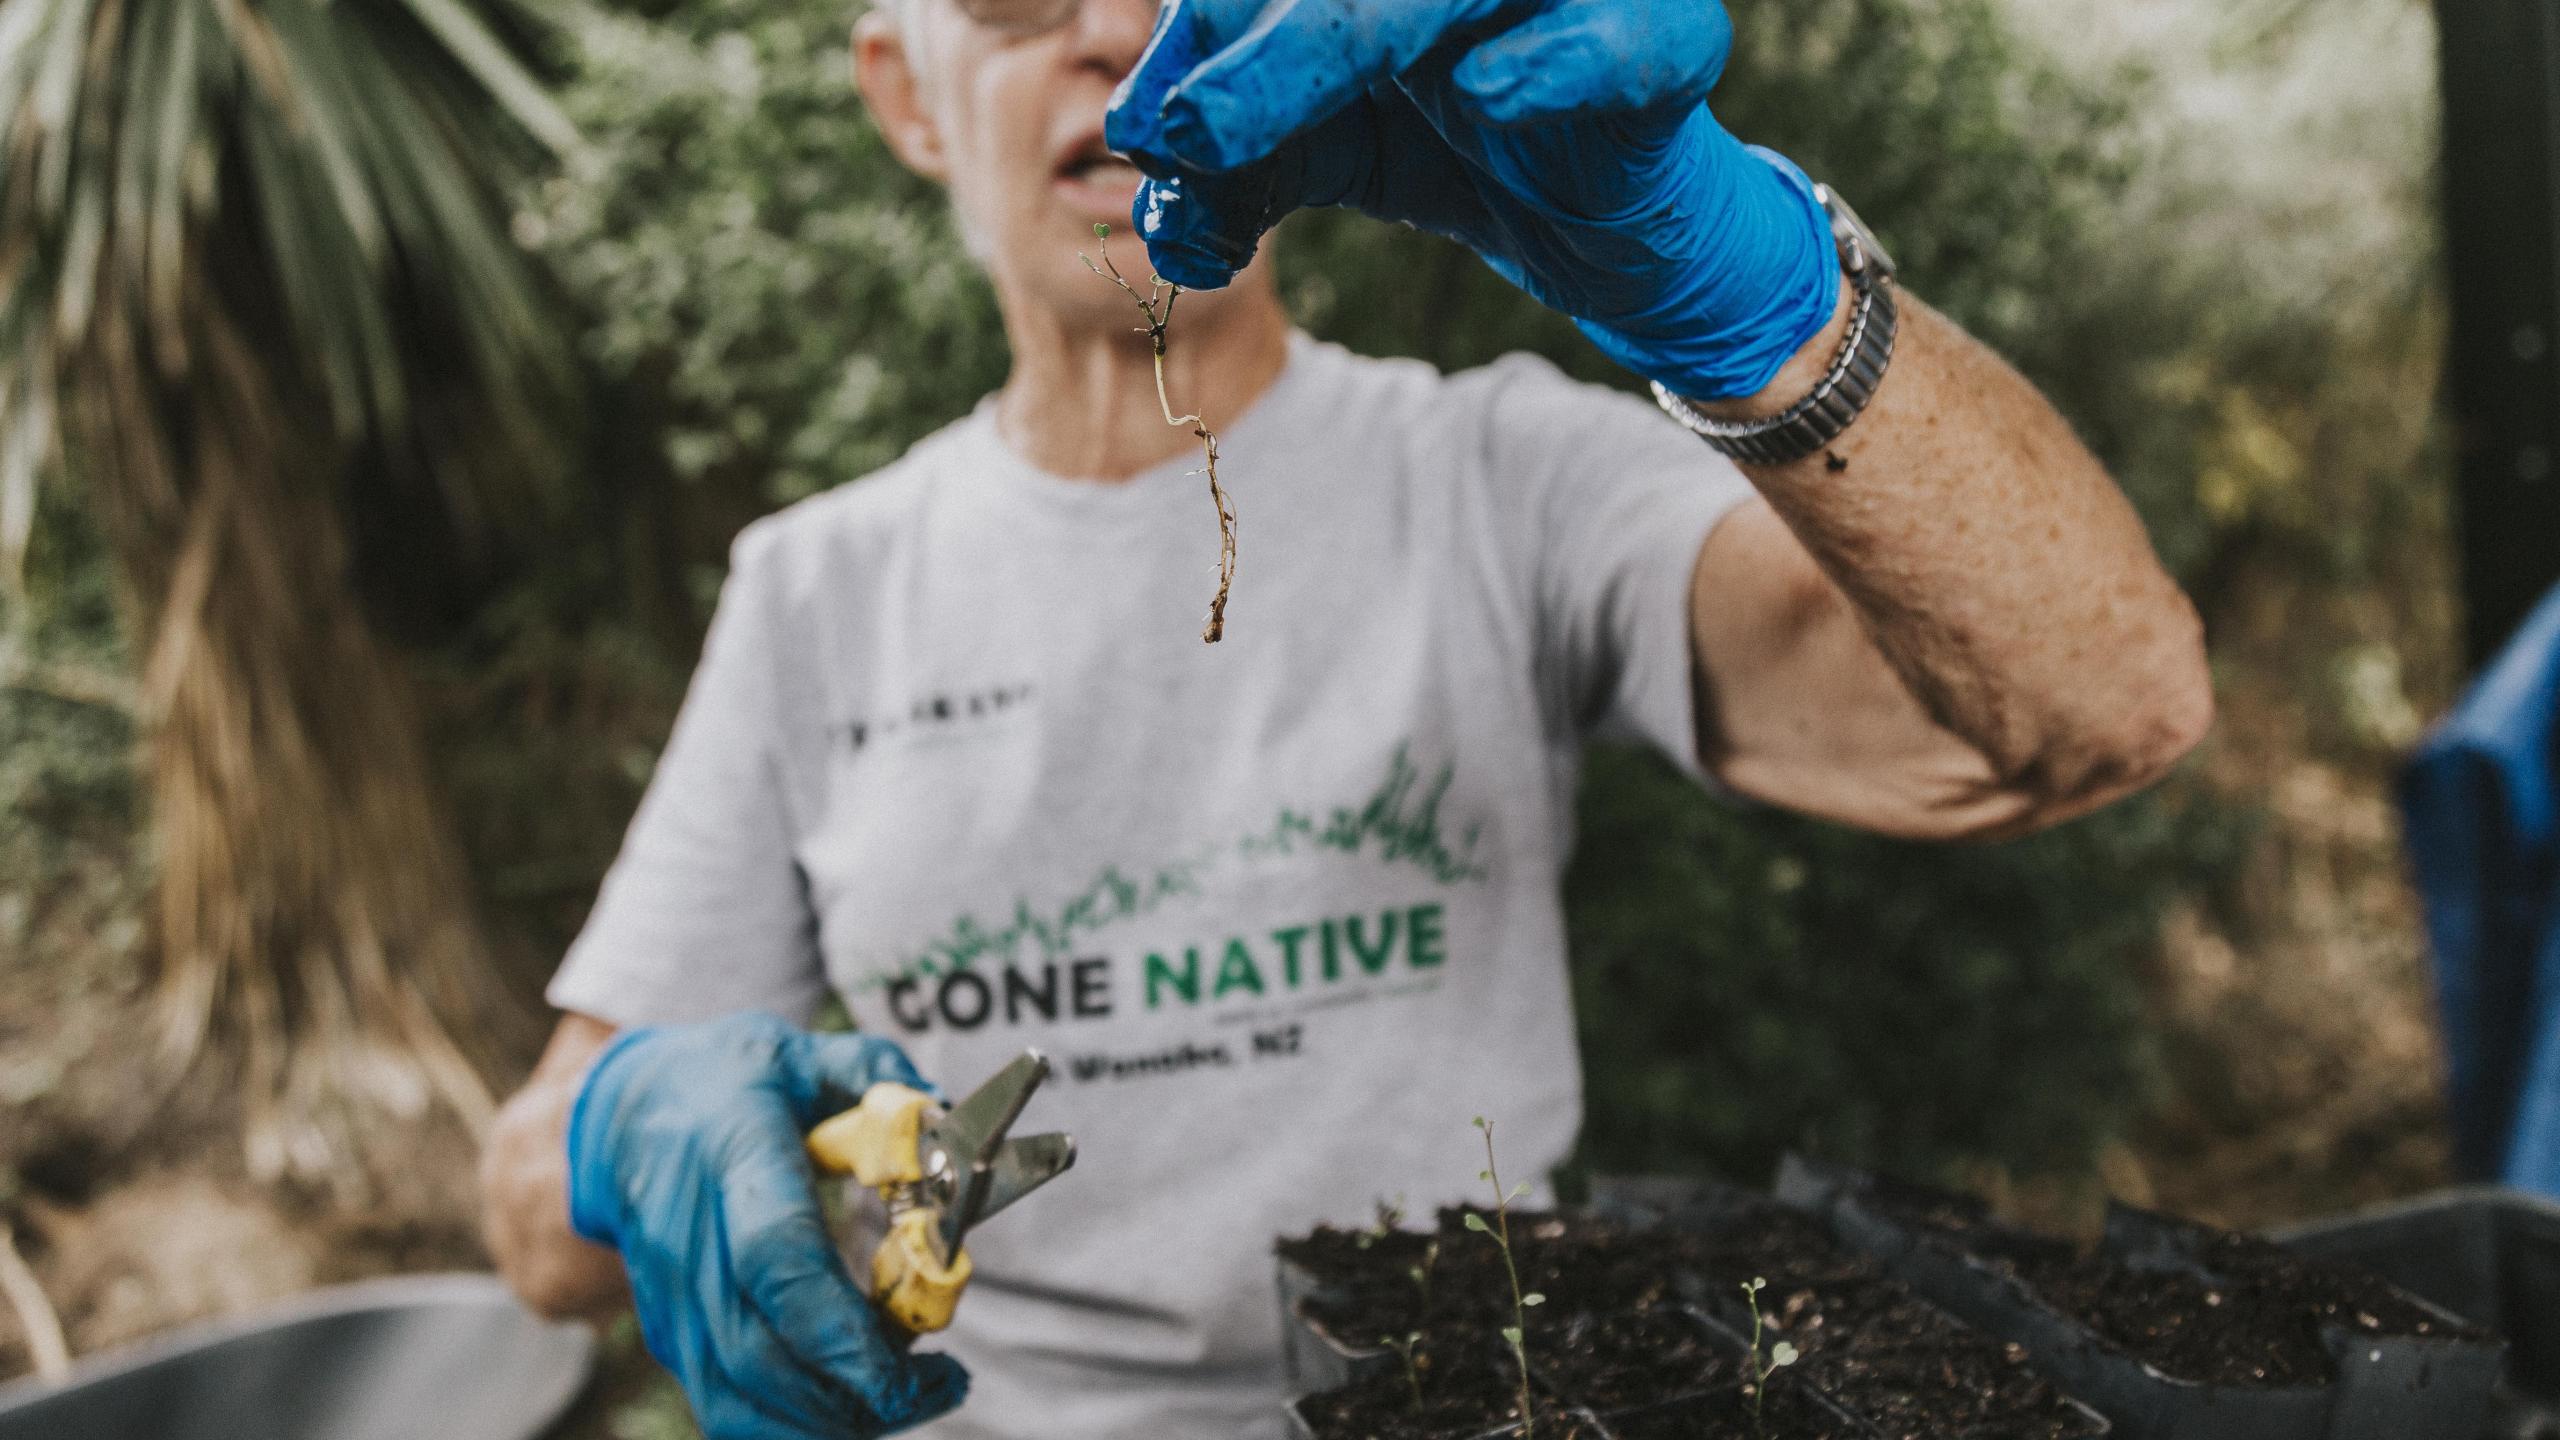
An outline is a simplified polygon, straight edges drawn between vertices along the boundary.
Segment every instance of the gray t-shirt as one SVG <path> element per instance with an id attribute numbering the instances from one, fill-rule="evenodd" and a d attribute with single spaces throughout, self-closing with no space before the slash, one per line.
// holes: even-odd
<path id="1" fill-rule="evenodd" d="M 1021 1128 L 1075 1133 L 1077 1168 L 970 1238 L 978 1276 L 943 1344 L 976 1371 L 971 1402 L 926 1432 L 940 1440 L 1279 1435 L 1282 1387 L 1270 1241 L 1321 1222 L 1365 1224 L 1382 1197 L 1421 1213 L 1483 1192 L 1477 1114 L 1495 1120 L 1506 1174 L 1542 1178 L 1572 1147 L 1582 1106 L 1559 901 L 1581 742 L 1597 730 L 1646 738 L 1696 775 L 1687 593 L 1705 535 L 1750 490 L 1739 472 L 1636 398 L 1576 383 L 1526 356 L 1454 377 L 1296 337 L 1281 379 L 1223 434 L 1221 473 L 1240 510 L 1240 558 L 1224 643 L 1198 639 L 1216 561 L 1215 515 L 1191 453 L 1118 485 L 1044 474 L 1005 447 L 984 405 L 881 472 L 757 522 L 744 534 L 682 716 L 591 918 L 548 992 L 556 1005 L 626 1025 L 761 1009 L 806 1018 L 828 989 L 957 1093 L 1031 1045 L 1059 1064 Z"/>

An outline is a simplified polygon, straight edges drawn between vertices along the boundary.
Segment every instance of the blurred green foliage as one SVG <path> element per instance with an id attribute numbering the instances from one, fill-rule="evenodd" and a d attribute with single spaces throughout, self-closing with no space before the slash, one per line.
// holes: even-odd
<path id="1" fill-rule="evenodd" d="M 1002 381 L 1006 354 L 991 294 L 962 253 L 935 191 L 896 164 L 850 89 L 847 42 L 852 8 L 836 0 L 682 0 L 659 13 L 589 12 L 577 21 L 581 76 L 566 94 L 571 115 L 594 142 L 594 152 L 542 195 L 536 232 L 592 318 L 586 339 L 595 362 L 616 379 L 651 384 L 664 403 L 659 435 L 670 470 L 689 485 L 742 488 L 768 505 L 790 501 L 878 468 Z"/>
<path id="2" fill-rule="evenodd" d="M 515 228 L 549 260 L 580 311 L 594 398 L 585 507 L 533 542 L 434 658 L 440 747 L 484 882 L 545 965 L 571 932 L 644 781 L 737 523 L 880 466 L 1002 380 L 1006 357 L 992 302 L 933 191 L 895 166 L 849 90 L 839 0 L 649 0 L 577 16 L 566 107 L 591 144 L 570 170 L 525 199 Z M 2223 202 L 2139 121 L 2159 99 L 2158 78 L 2130 69 L 2066 73 L 2020 43 L 1990 0 L 1731 0 L 1740 44 L 1718 105 L 1730 126 L 1838 182 L 1886 237 L 1918 290 L 2003 351 L 2052 393 L 2124 480 L 2173 563 L 2214 614 L 2265 568 L 2344 592 L 2408 588 L 2408 549 L 2375 542 L 2440 530 L 2408 388 L 2427 379 L 2432 297 L 2424 250 L 2389 243 L 2354 259 L 2371 285 L 2351 306 L 2317 284 L 2280 286 L 2184 221 Z M 1756 1170 L 1786 1144 L 1923 1169 L 1962 1158 L 2033 1170 L 2077 1170 L 2136 1121 L 2158 1077 L 2138 979 L 2170 905 L 2216 901 L 2254 822 L 2189 774 L 2154 795 L 2028 843 L 1962 849 L 1890 844 L 1704 797 L 1644 757 L 1604 750 L 1591 766 L 1569 899 L 1593 1118 L 1587 1156 L 1596 1168 Z M 1618 381 L 1572 330 L 1442 242 L 1334 213 L 1293 218 L 1278 241 L 1284 288 L 1304 324 L 1368 352 L 1418 354 L 1451 368 L 1530 348 L 1589 378 Z M 2281 660 L 2314 715 L 2332 685 L 2372 693 L 2360 713 L 2393 714 L 2401 683 L 2383 630 L 2301 640 Z"/>
<path id="3" fill-rule="evenodd" d="M 1585 1163 L 1616 1174 L 1713 1170 L 1758 1181 L 1787 1147 L 1924 1174 L 1959 1158 L 2037 1173 L 2078 1173 L 2140 1114 L 2157 1089 L 2161 1056 L 2145 1019 L 2137 977 L 2169 905 L 2227 884 L 2252 822 L 2189 783 L 2027 841 L 1975 848 L 1888 842 L 1772 813 L 1743 813 L 1700 797 L 1651 755 L 1603 748 L 1586 774 L 1582 837 L 1567 889 L 1589 1098 Z"/>

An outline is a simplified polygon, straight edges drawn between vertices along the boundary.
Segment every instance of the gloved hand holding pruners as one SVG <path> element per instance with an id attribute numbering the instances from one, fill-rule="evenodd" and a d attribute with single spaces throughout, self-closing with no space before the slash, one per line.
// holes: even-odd
<path id="1" fill-rule="evenodd" d="M 1688 398 L 1753 395 L 1832 318 L 1842 278 L 1829 222 L 1805 176 L 1781 157 L 1740 144 L 1705 106 L 1731 49 L 1731 23 L 1717 0 L 1168 0 L 1146 53 L 1113 100 L 1106 141 L 1147 173 L 1132 218 L 1162 278 L 1192 288 L 1218 288 L 1250 260 L 1261 234 L 1299 206 L 1345 206 L 1461 240 L 1536 299 L 1569 315 L 1614 360 Z"/>
<path id="2" fill-rule="evenodd" d="M 571 1221 L 578 1234 L 621 1252 L 648 1351 L 679 1379 L 709 1440 L 837 1440 L 893 1434 L 937 1417 L 961 1403 L 967 1373 L 947 1355 L 910 1353 L 848 1273 L 822 1219 L 803 1135 L 884 1083 L 927 1088 L 905 1055 L 890 1041 L 859 1035 L 806 1033 L 770 1016 L 743 1015 L 709 1023 L 634 1030 L 621 1035 L 594 1061 L 571 1112 L 567 1138 Z"/>

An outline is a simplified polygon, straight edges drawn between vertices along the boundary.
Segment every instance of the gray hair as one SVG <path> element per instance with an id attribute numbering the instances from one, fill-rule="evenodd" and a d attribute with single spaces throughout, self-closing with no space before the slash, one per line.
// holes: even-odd
<path id="1" fill-rule="evenodd" d="M 915 23 L 923 0 L 872 0 L 871 8 L 887 14 L 903 36 L 911 38 L 915 31 Z"/>

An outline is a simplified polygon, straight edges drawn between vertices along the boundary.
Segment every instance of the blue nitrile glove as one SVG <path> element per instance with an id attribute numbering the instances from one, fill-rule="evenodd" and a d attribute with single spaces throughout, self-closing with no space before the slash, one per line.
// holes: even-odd
<path id="1" fill-rule="evenodd" d="M 854 1105 L 870 1085 L 887 1080 L 927 1089 L 905 1055 L 890 1041 L 853 1034 L 809 1034 L 769 1015 L 742 1015 L 708 1023 L 632 1030 L 617 1037 L 593 1063 L 571 1111 L 567 1138 L 571 1221 L 578 1234 L 622 1253 L 648 1351 L 678 1378 L 709 1440 L 858 1440 L 908 1429 L 955 1408 L 967 1389 L 967 1372 L 947 1355 L 903 1353 L 845 1270 L 821 1219 L 803 1137 L 817 1122 Z"/>
<path id="2" fill-rule="evenodd" d="M 1830 320 L 1841 279 L 1828 221 L 1803 174 L 1783 159 L 1734 140 L 1704 105 L 1731 49 L 1730 20 L 1717 0 L 1169 0 L 1150 45 L 1112 102 L 1106 140 L 1148 174 L 1132 218 L 1163 278 L 1195 289 L 1220 287 L 1250 260 L 1259 237 L 1293 208 L 1336 204 L 1459 239 L 1535 298 L 1571 316 L 1617 362 L 1694 399 L 1754 394 Z"/>

